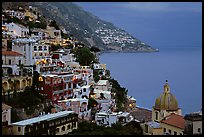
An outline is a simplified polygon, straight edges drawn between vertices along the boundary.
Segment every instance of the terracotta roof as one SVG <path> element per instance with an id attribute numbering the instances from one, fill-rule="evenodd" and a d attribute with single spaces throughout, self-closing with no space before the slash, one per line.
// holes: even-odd
<path id="1" fill-rule="evenodd" d="M 172 113 L 173 114 L 171 114 L 167 116 L 162 120 L 161 119 L 161 123 L 163 123 L 173 126 L 183 129 L 185 128 L 185 120 L 183 116 Z"/>
<path id="2" fill-rule="evenodd" d="M 23 56 L 23 55 L 17 52 L 13 51 L 2 51 L 2 55 L 13 56 Z"/>
<path id="3" fill-rule="evenodd" d="M 152 120 L 152 111 L 144 108 L 138 107 L 137 106 L 134 110 L 130 111 L 130 114 L 137 120 L 141 122 L 147 122 Z"/>
<path id="4" fill-rule="evenodd" d="M 4 103 L 2 103 L 2 110 L 7 110 L 11 108 L 12 108 L 12 107 Z"/>

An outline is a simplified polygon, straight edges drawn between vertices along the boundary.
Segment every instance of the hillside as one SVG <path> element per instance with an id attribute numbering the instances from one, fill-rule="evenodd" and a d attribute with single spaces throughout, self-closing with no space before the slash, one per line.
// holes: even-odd
<path id="1" fill-rule="evenodd" d="M 79 6 L 71 2 L 31 2 L 27 3 L 27 4 L 38 7 L 42 15 L 49 19 L 55 20 L 58 24 L 64 26 L 70 35 L 72 35 L 77 39 L 82 42 L 89 47 L 94 46 L 99 48 L 103 51 L 107 51 L 112 50 L 126 52 L 137 52 L 135 51 L 144 52 L 150 52 L 155 51 L 155 49 L 136 38 L 135 38 L 125 31 L 115 26 L 111 23 L 106 21 L 101 20 L 100 18 L 90 13 L 85 11 Z"/>

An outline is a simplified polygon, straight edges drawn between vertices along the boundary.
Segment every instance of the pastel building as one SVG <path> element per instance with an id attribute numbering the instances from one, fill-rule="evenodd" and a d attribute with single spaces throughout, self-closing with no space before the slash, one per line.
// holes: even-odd
<path id="1" fill-rule="evenodd" d="M 171 114 L 163 118 L 160 122 L 161 127 L 163 128 L 163 132 L 164 134 L 173 135 L 184 135 L 185 121 L 184 117 L 180 115 L 173 113 L 171 113 Z"/>
<path id="2" fill-rule="evenodd" d="M 90 111 L 88 109 L 88 99 L 86 98 L 73 98 L 71 99 L 60 100 L 59 99 L 58 104 L 62 109 L 63 110 L 67 110 L 74 111 L 77 115 L 78 113 L 78 117 L 83 119 L 84 118 L 88 118 L 89 120 Z"/>
<path id="3" fill-rule="evenodd" d="M 40 93 L 45 96 L 46 96 L 47 99 L 51 99 L 53 102 L 57 103 L 58 100 L 63 100 L 65 98 L 71 98 L 73 95 L 73 89 L 74 87 L 72 79 L 73 79 L 73 73 L 68 72 L 64 72 L 56 73 L 58 72 L 53 72 L 49 74 L 42 75 L 43 79 L 43 81 L 40 86 L 41 88 L 41 89 Z"/>

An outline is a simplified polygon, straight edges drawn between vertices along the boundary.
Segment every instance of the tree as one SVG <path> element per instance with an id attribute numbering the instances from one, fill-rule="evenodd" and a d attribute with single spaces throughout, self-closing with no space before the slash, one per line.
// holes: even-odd
<path id="1" fill-rule="evenodd" d="M 95 99 L 90 97 L 88 101 L 88 109 L 93 108 L 98 104 L 96 100 Z"/>
<path id="2" fill-rule="evenodd" d="M 56 30 L 59 30 L 59 26 L 57 24 L 55 20 L 52 20 L 49 25 L 50 26 L 54 27 Z"/>
<path id="3" fill-rule="evenodd" d="M 78 50 L 79 54 L 77 54 L 77 61 L 81 64 L 79 65 L 86 66 L 90 66 L 91 63 L 95 62 L 95 58 L 93 54 L 90 52 L 89 48 L 84 47 L 79 49 L 78 48 L 79 52 Z"/>

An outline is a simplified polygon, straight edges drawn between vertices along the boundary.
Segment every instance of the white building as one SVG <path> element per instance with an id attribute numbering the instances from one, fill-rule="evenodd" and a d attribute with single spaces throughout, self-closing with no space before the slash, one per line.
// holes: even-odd
<path id="1" fill-rule="evenodd" d="M 96 113 L 95 116 L 95 120 L 97 125 L 103 126 L 107 126 L 111 127 L 113 125 L 111 124 L 118 123 L 116 122 L 123 124 L 121 125 L 125 125 L 130 122 L 134 119 L 130 114 L 131 113 L 125 112 L 117 112 L 119 113 L 113 112 L 98 112 L 100 113 Z"/>
<path id="2" fill-rule="evenodd" d="M 78 87 L 74 89 L 73 90 L 73 95 L 74 93 L 73 97 L 76 98 L 81 98 L 85 97 L 89 98 L 90 88 L 90 87 L 91 86 L 87 85 L 81 87 L 77 84 Z"/>
<path id="3" fill-rule="evenodd" d="M 33 54 L 32 58 L 34 58 L 35 65 L 36 64 L 45 64 L 50 63 L 51 65 L 52 59 L 51 61 L 51 57 L 49 53 L 49 45 L 47 44 L 41 43 L 37 42 L 39 43 L 35 43 L 33 46 L 33 49 L 32 50 L 34 54 Z"/>
<path id="4" fill-rule="evenodd" d="M 7 125 L 11 125 L 11 109 L 12 107 L 6 104 L 2 103 L 2 125 L 7 126 Z"/>
<path id="5" fill-rule="evenodd" d="M 111 91 L 112 86 L 111 86 L 109 81 L 107 80 L 99 80 L 95 85 L 95 89 L 109 91 Z"/>
<path id="6" fill-rule="evenodd" d="M 19 53 L 14 51 L 2 51 L 2 66 L 3 74 L 6 75 L 19 75 L 19 66 L 16 65 L 24 64 L 23 63 L 24 59 L 22 54 Z"/>
<path id="7" fill-rule="evenodd" d="M 24 64 L 24 66 L 28 65 L 26 66 L 34 65 L 34 60 L 35 60 L 33 56 L 34 56 L 34 50 L 33 50 L 34 48 L 33 47 L 36 42 L 37 41 L 33 39 L 23 38 L 18 38 L 14 40 L 13 39 L 12 50 L 17 52 L 21 54 L 23 54 L 24 58 L 24 62 L 21 64 Z"/>
<path id="8" fill-rule="evenodd" d="M 111 98 L 111 91 L 103 90 L 98 89 L 94 89 L 93 94 L 94 92 L 94 96 L 92 96 L 96 99 L 102 99 L 110 100 Z M 101 94 L 104 94 L 102 95 L 104 98 L 101 97 Z"/>
<path id="9" fill-rule="evenodd" d="M 26 27 L 20 24 L 18 24 L 11 22 L 13 23 L 5 24 L 5 25 L 8 29 L 8 31 L 12 33 L 12 35 L 19 37 L 28 37 L 29 35 L 29 28 Z"/>

